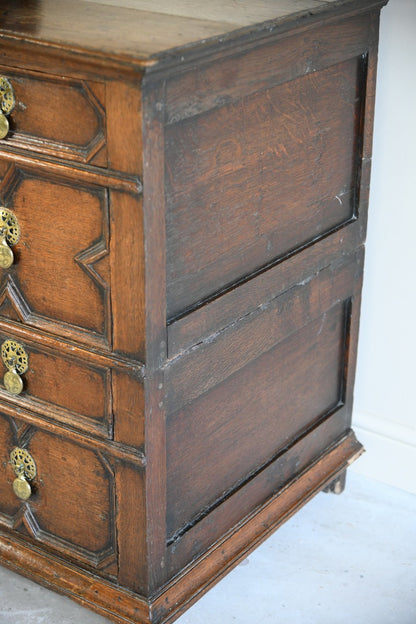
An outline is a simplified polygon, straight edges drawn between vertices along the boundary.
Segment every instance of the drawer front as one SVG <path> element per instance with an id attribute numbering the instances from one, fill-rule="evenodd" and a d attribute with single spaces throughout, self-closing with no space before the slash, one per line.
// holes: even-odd
<path id="1" fill-rule="evenodd" d="M 92 345 L 123 351 L 140 356 L 143 339 L 141 324 L 142 260 L 141 210 L 139 200 L 131 195 L 94 185 L 81 185 L 45 172 L 40 173 L 28 166 L 19 166 L 0 161 L 0 197 L 3 207 L 14 215 L 20 229 L 20 239 L 14 244 L 10 243 L 14 255 L 12 265 L 0 270 L 0 314 L 17 321 Z"/>
<path id="2" fill-rule="evenodd" d="M 107 165 L 104 100 L 105 96 L 105 84 L 96 82 L 90 82 L 50 76 L 40 73 L 22 72 L 8 68 L 0 67 L 0 74 L 8 80 L 12 87 L 15 99 L 15 105 L 9 116 L 10 131 L 1 144 L 60 158 L 103 166 Z"/>
<path id="3" fill-rule="evenodd" d="M 115 531 L 116 505 L 114 471 L 111 461 L 101 453 L 78 443 L 24 424 L 20 421 L 4 416 L 0 411 L 0 525 L 14 531 L 30 541 L 34 541 L 62 555 L 112 576 L 117 574 L 117 545 Z M 17 478 L 18 464 L 22 459 L 21 451 L 17 451 L 17 462 L 12 466 L 10 454 L 16 448 L 25 450 L 24 464 L 28 466 L 27 452 L 35 467 L 36 475 L 24 473 Z M 25 501 L 18 498 L 15 489 L 23 496 L 30 496 Z M 18 478 L 20 482 L 14 487 L 14 482 Z"/>
<path id="4" fill-rule="evenodd" d="M 23 341 L 11 332 L 0 331 L 0 400 L 5 408 L 8 404 L 9 410 L 15 408 L 88 433 L 140 448 L 144 446 L 144 398 L 142 381 L 128 368 L 120 368 L 96 361 L 93 355 L 85 353 L 82 359 L 69 348 L 64 352 L 50 346 L 40 345 L 32 339 Z M 22 355 L 25 366 L 14 365 L 12 359 L 18 360 Z"/>

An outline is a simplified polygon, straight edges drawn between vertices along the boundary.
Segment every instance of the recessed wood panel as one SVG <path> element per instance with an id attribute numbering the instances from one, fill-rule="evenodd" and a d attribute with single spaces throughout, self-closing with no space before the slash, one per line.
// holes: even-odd
<path id="1" fill-rule="evenodd" d="M 105 251 L 105 238 L 103 231 L 103 220 L 106 216 L 106 199 L 104 193 L 96 194 L 84 189 L 75 188 L 39 178 L 25 178 L 14 194 L 11 204 L 18 217 L 22 232 L 17 268 L 18 277 L 28 306 L 36 314 L 85 328 L 96 333 L 103 333 L 105 318 L 104 302 L 98 286 L 86 270 L 89 263 L 86 253 L 94 254 L 93 248 L 100 240 Z"/>
<path id="2" fill-rule="evenodd" d="M 103 83 L 71 80 L 63 77 L 51 76 L 37 72 L 21 72 L 3 66 L 0 73 L 8 78 L 13 88 L 16 100 L 16 105 L 10 116 L 10 133 L 0 144 L 24 149 L 61 158 L 83 162 L 92 162 L 106 167 L 107 161 L 105 150 L 105 122 L 104 107 L 105 88 Z"/>
<path id="3" fill-rule="evenodd" d="M 113 542 L 114 518 L 114 508 L 113 477 L 111 467 L 98 452 L 79 446 L 59 437 L 44 433 L 35 433 L 28 448 L 36 459 L 41 482 L 38 487 L 38 494 L 33 504 L 34 512 L 40 531 L 51 538 L 55 536 L 78 548 L 97 554 L 116 548 Z"/>
<path id="4" fill-rule="evenodd" d="M 98 187 L 73 186 L 68 182 L 48 175 L 36 174 L 31 170 L 10 165 L 6 171 L 0 184 L 0 198 L 4 206 L 15 214 L 20 226 L 20 239 L 13 249 L 14 261 L 10 268 L 1 272 L 0 314 L 3 303 L 11 303 L 18 318 L 28 324 L 51 330 L 55 333 L 74 336 L 78 333 L 80 339 L 106 344 L 110 341 L 109 297 L 110 281 L 108 255 L 109 221 L 109 202 L 107 189 Z"/>
<path id="5" fill-rule="evenodd" d="M 56 350 L 40 348 L 36 343 L 18 342 L 28 355 L 28 369 L 22 376 L 24 384 L 23 392 L 17 396 L 11 395 L 3 386 L 3 376 L 7 369 L 2 361 L 0 365 L 0 395 L 2 399 L 51 419 L 65 423 L 75 427 L 107 437 L 111 437 L 113 429 L 113 408 L 111 398 L 111 373 L 109 368 L 87 363 L 71 357 L 65 357 Z M 0 332 L 0 345 L 7 340 L 16 340 L 13 334 Z"/>
<path id="6" fill-rule="evenodd" d="M 166 224 L 167 244 L 167 298 L 168 316 L 174 317 L 222 291 L 232 284 L 312 243 L 356 218 L 357 211 L 362 112 L 364 95 L 365 58 L 358 57 L 247 96 L 166 127 L 166 164 L 165 175 L 167 210 Z"/>
<path id="7" fill-rule="evenodd" d="M 0 272 L 0 316 L 77 341 L 131 355 L 143 360 L 144 354 L 144 245 L 142 208 L 140 196 L 88 182 L 88 177 L 81 183 L 46 168 L 40 171 L 30 163 L 18 166 L 0 159 L 0 203 L 15 214 L 20 226 L 20 240 L 13 246 L 14 260 L 10 268 Z"/>
<path id="8" fill-rule="evenodd" d="M 144 397 L 143 380 L 136 371 L 124 366 L 118 366 L 115 362 L 105 358 L 98 362 L 90 354 L 70 348 L 63 353 L 57 348 L 55 341 L 47 346 L 27 336 L 23 339 L 14 333 L 1 330 L 0 335 L 0 346 L 7 340 L 16 341 L 25 351 L 28 358 L 28 368 L 21 376 L 23 383 L 23 391 L 16 396 L 5 390 L 3 378 L 7 368 L 0 358 L 0 401 L 8 404 L 9 411 L 12 406 L 36 417 L 59 423 L 64 426 L 139 449 L 144 447 Z"/>
<path id="9" fill-rule="evenodd" d="M 0 434 L 2 462 L 0 466 L 0 522 L 30 539 L 48 546 L 63 555 L 112 574 L 116 573 L 117 548 L 115 534 L 115 501 L 113 469 L 108 459 L 99 452 L 59 436 L 42 431 L 0 414 Z M 15 476 L 9 462 L 9 454 L 15 446 L 26 448 L 36 464 L 36 476 L 31 482 L 32 495 L 27 502 L 23 503 L 17 499 L 13 492 L 12 486 Z"/>
<path id="10" fill-rule="evenodd" d="M 182 409 L 169 417 L 167 433 L 168 518 L 169 534 L 173 534 L 219 500 L 269 461 L 280 451 L 341 404 L 345 347 L 345 317 L 343 304 L 338 304 L 319 318 L 291 334 L 288 338 Z"/>

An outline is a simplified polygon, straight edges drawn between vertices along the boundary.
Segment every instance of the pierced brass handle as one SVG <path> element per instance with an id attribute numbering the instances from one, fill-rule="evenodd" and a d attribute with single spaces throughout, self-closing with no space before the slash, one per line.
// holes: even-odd
<path id="1" fill-rule="evenodd" d="M 19 241 L 20 235 L 20 227 L 16 216 L 12 211 L 7 209 L 4 207 L 0 207 L 0 267 L 6 269 L 12 265 L 14 260 L 14 255 L 11 247 L 15 245 Z"/>
<path id="2" fill-rule="evenodd" d="M 22 345 L 12 340 L 6 340 L 1 347 L 1 357 L 7 369 L 8 369 L 4 376 L 4 385 L 7 391 L 14 395 L 18 395 L 22 392 L 24 385 L 21 376 L 28 370 L 28 356 Z"/>
<path id="3" fill-rule="evenodd" d="M 13 490 L 18 498 L 24 501 L 29 499 L 32 493 L 32 489 L 28 481 L 33 480 L 36 475 L 36 465 L 31 455 L 24 449 L 16 447 L 10 452 L 10 462 L 17 478 L 13 481 Z"/>
<path id="4" fill-rule="evenodd" d="M 15 106 L 15 98 L 13 88 L 9 80 L 3 76 L 0 76 L 0 139 L 4 139 L 7 135 L 9 131 L 9 122 L 6 116 L 10 114 L 13 110 Z"/>

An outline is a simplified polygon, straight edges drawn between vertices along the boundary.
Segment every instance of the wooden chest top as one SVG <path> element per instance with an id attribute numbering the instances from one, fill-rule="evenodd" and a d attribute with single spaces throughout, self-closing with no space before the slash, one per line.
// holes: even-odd
<path id="1" fill-rule="evenodd" d="M 180 57 L 196 50 L 202 52 L 226 43 L 290 28 L 297 22 L 302 25 L 329 14 L 348 12 L 368 6 L 372 2 L 356 0 L 262 0 L 258 2 L 243 0 L 238 2 L 215 0 L 211 2 L 184 0 L 172 2 L 168 0 L 70 0 L 41 0 L 36 2 L 0 2 L 0 34 L 4 37 L 12 36 L 23 37 L 27 43 L 47 42 L 57 48 L 110 57 L 126 63 L 134 63 L 147 67 L 160 60 L 169 60 L 173 57 L 180 62 Z"/>

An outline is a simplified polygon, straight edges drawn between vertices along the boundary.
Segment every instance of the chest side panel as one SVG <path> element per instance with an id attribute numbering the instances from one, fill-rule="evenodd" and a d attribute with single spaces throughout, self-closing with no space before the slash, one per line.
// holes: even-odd
<path id="1" fill-rule="evenodd" d="M 363 19 L 352 24 L 323 28 L 310 41 L 306 38 L 296 59 L 291 59 L 291 47 L 296 44 L 290 40 L 250 52 L 247 57 L 223 60 L 219 65 L 179 79 L 179 85 L 167 85 L 169 124 L 166 129 L 166 166 L 167 302 L 168 318 L 175 318 L 199 306 L 273 264 L 281 262 L 358 218 L 359 186 L 361 173 L 362 125 L 364 106 L 369 23 Z M 185 101 L 178 92 L 178 86 L 192 88 L 198 95 Z M 338 43 L 346 39 L 345 29 L 354 34 L 343 49 Z M 257 64 L 262 68 L 256 76 Z"/>
<path id="2" fill-rule="evenodd" d="M 165 172 L 168 339 L 167 398 L 167 541 L 172 573 L 204 551 L 224 534 L 285 487 L 292 487 L 308 468 L 347 435 L 350 427 L 363 261 L 362 246 L 365 238 L 377 36 L 377 23 L 373 16 L 365 14 L 316 27 L 311 31 L 245 52 L 241 57 L 223 59 L 219 63 L 183 74 L 166 84 Z"/>

